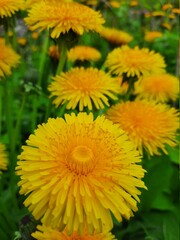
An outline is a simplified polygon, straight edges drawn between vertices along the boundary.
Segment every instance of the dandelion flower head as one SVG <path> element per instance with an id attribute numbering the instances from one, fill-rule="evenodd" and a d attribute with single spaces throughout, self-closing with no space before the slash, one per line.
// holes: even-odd
<path id="1" fill-rule="evenodd" d="M 141 160 L 138 153 L 134 148 L 134 144 L 130 142 L 126 134 L 120 129 L 118 125 L 114 124 L 103 116 L 99 116 L 94 121 L 92 113 L 80 113 L 76 116 L 74 113 L 70 115 L 65 114 L 65 121 L 63 118 L 49 119 L 46 124 L 39 125 L 35 133 L 31 135 L 27 141 L 27 146 L 22 147 L 23 151 L 18 158 L 17 174 L 21 179 L 19 183 L 20 188 L 20 194 L 27 195 L 24 203 L 32 213 L 35 219 L 41 219 L 42 223 L 60 231 L 66 229 L 69 235 L 76 231 L 80 234 L 83 229 L 87 229 L 88 234 L 98 233 L 112 229 L 113 225 L 111 212 L 118 221 L 122 221 L 122 217 L 128 219 L 133 215 L 133 211 L 137 211 L 137 202 L 139 199 L 140 190 L 137 188 L 145 188 L 143 181 L 141 179 L 144 175 L 144 169 L 138 164 Z"/>
<path id="2" fill-rule="evenodd" d="M 161 32 L 155 31 L 149 31 L 151 32 L 147 32 L 145 35 L 144 39 L 149 42 L 151 42 L 158 38 L 162 37 L 163 34 Z"/>
<path id="3" fill-rule="evenodd" d="M 4 40 L 5 39 L 0 39 L 0 78 L 3 77 L 4 79 L 5 75 L 10 75 L 12 67 L 16 67 L 18 64 L 20 60 L 20 56 L 9 46 L 6 46 Z"/>
<path id="4" fill-rule="evenodd" d="M 146 76 L 139 79 L 135 84 L 135 94 L 137 94 L 139 99 L 140 98 L 145 98 L 151 100 L 155 100 L 161 102 L 166 102 L 170 100 L 176 101 L 175 100 L 177 99 L 179 91 L 179 80 L 177 77 L 167 73 L 161 73 L 163 74 L 158 74 Z"/>
<path id="5" fill-rule="evenodd" d="M 22 8 L 23 4 L 24 1 L 22 0 L 0 0 L 0 18 L 9 17 L 11 17 L 14 13 L 15 15 L 15 12 L 20 10 Z"/>
<path id="6" fill-rule="evenodd" d="M 51 240 L 57 239 L 56 240 L 93 240 L 115 240 L 115 236 L 113 235 L 109 232 L 105 232 L 97 234 L 90 235 L 86 233 L 84 233 L 80 236 L 77 232 L 74 232 L 70 237 L 67 233 L 67 231 L 60 232 L 57 230 L 53 230 L 52 228 L 41 225 L 38 225 L 37 228 L 38 230 L 32 234 L 32 238 L 33 237 L 38 240 L 42 240 L 46 239 Z"/>
<path id="7" fill-rule="evenodd" d="M 101 54 L 98 50 L 93 47 L 87 46 L 77 46 L 72 48 L 71 48 L 68 53 L 68 60 L 72 61 L 73 62 L 77 61 L 75 60 L 86 61 L 97 61 L 101 58 Z"/>
<path id="8" fill-rule="evenodd" d="M 60 58 L 60 54 L 59 49 L 57 45 L 53 45 L 49 47 L 49 51 L 48 52 L 50 57 L 53 58 L 57 59 L 58 61 Z"/>
<path id="9" fill-rule="evenodd" d="M 40 28 L 42 30 L 47 29 L 51 30 L 51 38 L 58 38 L 62 32 L 64 34 L 71 30 L 79 35 L 81 35 L 86 31 L 92 30 L 93 31 L 99 32 L 102 25 L 105 21 L 100 13 L 100 12 L 94 10 L 86 6 L 76 2 L 67 2 L 55 0 L 50 1 L 41 1 L 33 5 L 31 9 L 29 9 L 27 18 L 25 18 L 26 23 L 31 26 L 33 30 Z"/>
<path id="10" fill-rule="evenodd" d="M 118 29 L 106 27 L 103 27 L 101 30 L 100 35 L 110 42 L 114 44 L 119 45 L 127 44 L 132 41 L 133 37 L 129 34 L 123 31 L 118 30 Z"/>
<path id="11" fill-rule="evenodd" d="M 165 143 L 173 147 L 176 145 L 176 131 L 178 128 L 178 115 L 176 109 L 172 108 L 165 104 L 158 104 L 152 101 L 145 101 L 137 100 L 132 102 L 123 102 L 115 105 L 110 108 L 107 112 L 107 118 L 114 122 L 119 124 L 122 129 L 127 133 L 130 139 L 134 143 L 141 154 L 142 154 L 144 148 L 148 154 L 148 155 L 159 154 L 159 149 L 160 149 L 167 154 L 165 147 Z"/>
<path id="12" fill-rule="evenodd" d="M 117 99 L 116 95 L 119 91 L 119 87 L 120 88 L 116 79 L 111 77 L 110 74 L 106 73 L 103 71 L 96 68 L 85 68 L 81 67 L 79 68 L 77 67 L 70 70 L 69 72 L 63 73 L 59 76 L 52 77 L 54 78 L 48 89 L 51 93 L 51 97 L 55 97 L 53 102 L 57 107 L 62 104 L 66 103 L 68 101 L 66 108 L 69 109 L 75 109 L 79 103 L 79 110 L 82 111 L 84 107 L 88 107 L 89 110 L 92 110 L 94 105 L 96 109 L 100 109 L 105 107 L 105 105 L 109 106 L 108 97 L 115 100 Z"/>
<path id="13" fill-rule="evenodd" d="M 0 174 L 2 170 L 6 170 L 7 169 L 7 165 L 8 163 L 6 151 L 5 146 L 4 144 L 0 143 Z"/>
<path id="14" fill-rule="evenodd" d="M 155 51 L 151 51 L 147 48 L 144 48 L 140 49 L 139 47 L 131 48 L 129 46 L 125 45 L 120 48 L 116 48 L 111 52 L 108 55 L 105 63 L 106 65 L 112 73 L 114 73 L 118 75 L 123 75 L 121 74 L 126 73 L 128 77 L 132 76 L 131 77 L 144 75 L 161 72 L 165 70 L 164 69 L 166 65 L 164 61 L 164 58 L 158 53 L 153 52 Z"/>

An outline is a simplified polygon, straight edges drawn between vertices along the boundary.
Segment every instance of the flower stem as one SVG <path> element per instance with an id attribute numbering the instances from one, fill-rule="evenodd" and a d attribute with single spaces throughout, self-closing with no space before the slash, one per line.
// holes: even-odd
<path id="1" fill-rule="evenodd" d="M 128 89 L 126 93 L 124 101 L 125 100 L 126 101 L 130 100 L 130 97 L 134 88 L 134 82 L 135 82 L 134 78 L 130 78 L 128 82 L 129 84 Z"/>
<path id="2" fill-rule="evenodd" d="M 2 105 L 3 99 L 3 88 L 1 84 L 0 85 L 0 137 L 2 133 L 2 118 L 3 104 Z"/>
<path id="3" fill-rule="evenodd" d="M 67 52 L 67 47 L 65 41 L 63 41 L 63 43 L 62 41 L 60 45 L 59 43 L 60 58 L 56 73 L 56 75 L 59 75 L 63 70 L 66 62 Z"/>

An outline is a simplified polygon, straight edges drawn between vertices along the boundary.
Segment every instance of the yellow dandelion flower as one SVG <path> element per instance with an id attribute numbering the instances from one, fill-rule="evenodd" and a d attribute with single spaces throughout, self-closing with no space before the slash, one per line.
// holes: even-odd
<path id="1" fill-rule="evenodd" d="M 10 46 L 6 46 L 4 40 L 5 39 L 0 39 L 0 78 L 3 77 L 5 77 L 5 75 L 10 75 L 11 73 L 11 69 L 12 67 L 16 67 L 19 62 L 20 58 L 20 57 Z"/>
<path id="2" fill-rule="evenodd" d="M 67 231 L 60 232 L 60 231 L 52 229 L 52 228 L 41 225 L 38 225 L 37 228 L 39 230 L 33 233 L 32 232 L 32 237 L 33 237 L 38 240 L 42 240 L 46 239 L 51 240 L 57 239 L 62 240 L 99 240 L 110 240 L 114 239 L 115 240 L 115 236 L 113 235 L 109 232 L 105 232 L 97 234 L 90 235 L 87 233 L 83 233 L 80 237 L 79 234 L 76 232 L 74 232 L 70 237 L 67 232 Z"/>
<path id="3" fill-rule="evenodd" d="M 98 5 L 98 1 L 96 0 L 81 0 L 79 1 L 87 5 L 94 6 Z"/>
<path id="4" fill-rule="evenodd" d="M 57 45 L 53 45 L 49 47 L 49 51 L 48 52 L 50 57 L 55 58 L 58 60 L 60 59 L 60 55 L 59 50 Z"/>
<path id="5" fill-rule="evenodd" d="M 24 10 L 32 7 L 32 5 L 39 2 L 39 0 L 25 0 L 23 10 L 24 8 Z"/>
<path id="6" fill-rule="evenodd" d="M 109 106 L 108 97 L 113 99 L 117 99 L 116 95 L 119 91 L 119 86 L 116 80 L 110 76 L 111 75 L 95 68 L 82 68 L 84 67 L 78 68 L 79 67 L 71 69 L 68 73 L 63 73 L 59 76 L 53 78 L 54 81 L 50 84 L 49 89 L 53 98 L 53 96 L 57 97 L 52 101 L 57 107 L 62 104 L 68 101 L 66 108 L 69 109 L 75 109 L 79 103 L 79 110 L 82 111 L 84 107 L 88 107 L 89 111 L 93 109 L 93 103 L 96 109 L 100 109 L 105 107 L 105 105 Z"/>
<path id="7" fill-rule="evenodd" d="M 175 135 L 178 128 L 178 116 L 177 112 L 174 108 L 170 108 L 167 104 L 158 104 L 154 102 L 136 100 L 136 101 L 132 102 L 128 102 L 120 103 L 114 106 L 107 111 L 107 118 L 111 120 L 115 123 L 118 123 L 123 130 L 127 133 L 130 139 L 134 143 L 141 154 L 143 147 L 149 155 L 159 154 L 158 148 L 162 150 L 167 154 L 165 147 L 165 143 L 173 147 L 176 145 Z"/>
<path id="8" fill-rule="evenodd" d="M 76 232 L 81 233 L 83 229 L 87 229 L 88 234 L 97 233 L 112 229 L 113 225 L 111 212 L 118 221 L 122 221 L 122 217 L 128 219 L 133 215 L 133 211 L 137 211 L 137 201 L 139 201 L 138 195 L 140 194 L 139 187 L 145 188 L 143 181 L 141 179 L 144 175 L 144 171 L 139 164 L 140 158 L 132 142 L 130 142 L 126 134 L 120 129 L 118 125 L 114 124 L 103 116 L 99 116 L 94 121 L 92 113 L 79 113 L 76 117 L 74 113 L 70 115 L 65 114 L 65 121 L 62 117 L 54 119 L 50 118 L 46 124 L 39 125 L 34 134 L 30 135 L 27 145 L 22 147 L 23 151 L 18 158 L 17 174 L 22 178 L 18 184 L 21 188 L 19 193 L 27 195 L 24 205 L 31 211 L 35 219 L 41 219 L 41 223 L 61 231 L 66 228 L 69 234 Z"/>
<path id="9" fill-rule="evenodd" d="M 94 10 L 84 5 L 80 4 L 76 2 L 64 2 L 56 0 L 48 1 L 47 2 L 43 1 L 33 5 L 31 9 L 29 10 L 27 19 L 25 17 L 25 22 L 31 26 L 33 30 L 40 28 L 42 30 L 47 28 L 51 30 L 51 38 L 58 38 L 61 33 L 65 33 L 72 30 L 78 34 L 81 35 L 86 31 L 92 30 L 93 31 L 99 32 L 100 28 L 104 21 L 100 12 Z"/>
<path id="10" fill-rule="evenodd" d="M 23 37 L 19 37 L 21 38 L 17 38 L 18 45 L 19 43 L 21 46 L 25 46 L 27 43 L 27 39 Z"/>
<path id="11" fill-rule="evenodd" d="M 144 13 L 145 18 L 149 18 L 152 17 L 152 14 L 148 12 L 146 13 Z"/>
<path id="12" fill-rule="evenodd" d="M 151 42 L 158 38 L 162 37 L 163 34 L 161 32 L 157 31 L 149 31 L 151 32 L 146 32 L 144 39 L 149 42 Z"/>
<path id="13" fill-rule="evenodd" d="M 173 7 L 172 12 L 176 14 L 180 14 L 180 8 L 174 8 Z"/>
<path id="14" fill-rule="evenodd" d="M 130 6 L 137 6 L 138 5 L 138 1 L 136 0 L 134 0 L 130 2 Z"/>
<path id="15" fill-rule="evenodd" d="M 100 32 L 100 35 L 110 42 L 114 44 L 119 45 L 127 44 L 133 40 L 133 37 L 129 34 L 123 31 L 118 30 L 118 29 L 106 27 L 103 27 Z"/>
<path id="16" fill-rule="evenodd" d="M 0 143 L 0 174 L 2 170 L 7 170 L 7 163 L 8 163 L 6 151 L 4 150 L 6 150 L 4 144 Z"/>
<path id="17" fill-rule="evenodd" d="M 165 16 L 165 13 L 162 11 L 154 11 L 153 13 L 152 11 L 152 16 L 157 17 L 161 17 Z"/>
<path id="18" fill-rule="evenodd" d="M 75 47 L 70 49 L 68 53 L 68 59 L 73 62 L 77 60 L 84 61 L 97 61 L 101 58 L 101 54 L 98 50 L 93 47 L 87 46 L 77 46 Z"/>
<path id="19" fill-rule="evenodd" d="M 33 39 L 38 39 L 39 35 L 39 32 L 35 32 L 37 31 L 33 32 L 31 36 L 32 36 Z"/>
<path id="20" fill-rule="evenodd" d="M 121 6 L 121 2 L 118 0 L 110 0 L 109 3 L 111 6 L 111 7 L 115 8 L 119 8 Z"/>
<path id="21" fill-rule="evenodd" d="M 161 74 L 157 74 L 144 77 L 143 77 L 136 82 L 135 85 L 135 94 L 138 94 L 138 97 L 141 98 L 145 98 L 150 100 L 154 100 L 162 102 L 166 102 L 171 99 L 173 101 L 177 99 L 179 90 L 179 82 L 178 78 L 172 75 L 165 73 Z"/>
<path id="22" fill-rule="evenodd" d="M 20 10 L 22 8 L 24 1 L 25 0 L 0 0 L 0 17 L 2 18 L 7 17 L 11 17 L 14 13 L 15 15 L 15 12 Z"/>
<path id="23" fill-rule="evenodd" d="M 163 9 L 165 12 L 165 10 L 173 8 L 172 4 L 166 3 L 168 4 L 164 4 L 162 7 L 162 11 Z"/>
<path id="24" fill-rule="evenodd" d="M 132 77 L 136 76 L 145 75 L 153 73 L 160 72 L 164 71 L 164 69 L 166 65 L 164 61 L 164 59 L 160 54 L 150 50 L 146 48 L 139 49 L 139 47 L 131 48 L 130 47 L 125 45 L 120 48 L 117 48 L 108 54 L 107 59 L 105 63 L 111 72 L 116 74 L 121 75 L 124 73 L 126 73 L 128 77 L 132 76 Z"/>
<path id="25" fill-rule="evenodd" d="M 171 30 L 172 28 L 171 24 L 167 22 L 163 22 L 165 23 L 162 23 L 162 27 L 166 28 L 167 30 Z"/>
<path id="26" fill-rule="evenodd" d="M 175 14 L 169 14 L 168 18 L 169 17 L 171 19 L 172 19 L 176 18 Z"/>

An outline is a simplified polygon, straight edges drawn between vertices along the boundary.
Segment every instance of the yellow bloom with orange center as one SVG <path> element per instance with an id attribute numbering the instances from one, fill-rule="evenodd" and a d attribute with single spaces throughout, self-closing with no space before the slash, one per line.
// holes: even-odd
<path id="1" fill-rule="evenodd" d="M 104 72 L 95 68 L 82 68 L 84 67 L 78 68 L 78 67 L 70 70 L 69 72 L 63 73 L 59 76 L 54 77 L 52 82 L 48 88 L 51 93 L 51 97 L 55 97 L 53 102 L 57 107 L 62 104 L 68 102 L 66 108 L 69 109 L 75 109 L 79 103 L 79 109 L 81 112 L 85 106 L 90 110 L 92 110 L 94 106 L 97 110 L 105 107 L 105 105 L 109 106 L 108 98 L 117 99 L 116 95 L 119 91 L 119 87 L 118 83 L 116 79 L 111 77 L 110 74 Z"/>
<path id="2" fill-rule="evenodd" d="M 102 24 L 105 22 L 100 12 L 94 10 L 84 5 L 80 4 L 76 2 L 67 2 L 55 0 L 50 1 L 41 1 L 33 5 L 32 7 L 28 12 L 28 16 L 29 17 L 25 18 L 25 22 L 31 26 L 33 30 L 40 28 L 42 30 L 47 29 L 51 30 L 51 38 L 58 38 L 62 33 L 65 34 L 71 30 L 80 35 L 81 35 L 86 31 L 92 30 L 93 31 L 99 32 Z"/>
<path id="3" fill-rule="evenodd" d="M 162 26 L 167 29 L 170 30 L 172 29 L 172 25 L 170 23 L 166 22 L 165 22 L 161 24 L 163 25 Z"/>
<path id="4" fill-rule="evenodd" d="M 75 60 L 86 61 L 97 61 L 101 58 L 101 54 L 98 50 L 93 47 L 87 46 L 75 46 L 75 47 L 70 49 L 68 53 L 68 60 L 72 61 L 73 62 L 77 61 Z"/>
<path id="5" fill-rule="evenodd" d="M 130 2 L 130 6 L 137 6 L 138 5 L 138 1 L 137 0 L 133 0 Z"/>
<path id="6" fill-rule="evenodd" d="M 38 225 L 37 228 L 39 230 L 33 233 L 32 232 L 32 237 L 33 237 L 38 240 L 45 240 L 43 239 L 53 240 L 57 239 L 62 240 L 113 240 L 113 239 L 115 240 L 115 236 L 113 235 L 109 232 L 105 232 L 97 234 L 89 235 L 88 233 L 84 233 L 80 235 L 76 232 L 74 232 L 70 237 L 67 232 L 67 231 L 60 232 L 60 231 L 52 229 L 52 228 L 41 225 Z"/>
<path id="7" fill-rule="evenodd" d="M 149 42 L 151 42 L 158 38 L 162 37 L 163 34 L 161 32 L 157 31 L 149 31 L 151 32 L 146 32 L 144 39 Z"/>
<path id="8" fill-rule="evenodd" d="M 25 46 L 27 43 L 27 39 L 23 37 L 19 37 L 21 38 L 17 38 L 18 45 L 19 43 L 21 46 Z"/>
<path id="9" fill-rule="evenodd" d="M 109 3 L 111 7 L 115 8 L 119 8 L 121 5 L 121 1 L 117 0 L 109 0 Z"/>
<path id="10" fill-rule="evenodd" d="M 6 46 L 4 40 L 5 39 L 0 39 L 0 78 L 3 77 L 5 77 L 5 75 L 10 75 L 11 73 L 11 69 L 12 67 L 16 67 L 20 60 L 20 56 L 9 46 Z"/>
<path id="11" fill-rule="evenodd" d="M 65 114 L 65 119 L 61 118 L 50 118 L 46 124 L 39 125 L 35 133 L 31 135 L 27 141 L 27 146 L 22 146 L 23 152 L 18 157 L 19 161 L 16 170 L 21 179 L 18 185 L 21 187 L 20 194 L 26 194 L 26 199 L 23 204 L 28 207 L 35 219 L 40 219 L 43 224 L 62 231 L 66 228 L 69 235 L 76 231 L 81 234 L 83 229 L 87 229 L 87 234 L 99 233 L 110 230 L 113 226 L 112 213 L 118 221 L 122 221 L 122 217 L 128 219 L 133 215 L 133 211 L 137 211 L 137 203 L 140 192 L 138 188 L 145 188 L 143 181 L 141 179 L 144 175 L 144 170 L 139 164 L 140 158 L 132 142 L 130 142 L 126 134 L 120 129 L 118 125 L 114 124 L 103 116 L 99 116 L 94 120 L 93 114 L 80 113 L 76 116 L 74 113 L 70 115 Z"/>
<path id="12" fill-rule="evenodd" d="M 7 166 L 8 162 L 7 158 L 6 149 L 4 144 L 0 143 L 0 174 L 2 170 L 5 171 L 3 170 L 7 170 Z"/>
<path id="13" fill-rule="evenodd" d="M 173 7 L 172 12 L 176 14 L 180 14 L 180 8 L 174 8 Z"/>
<path id="14" fill-rule="evenodd" d="M 25 0 L 0 0 L 0 17 L 2 18 L 7 17 L 11 17 L 14 13 L 15 15 L 15 12 L 20 10 L 22 8 L 24 1 Z"/>
<path id="15" fill-rule="evenodd" d="M 127 44 L 133 40 L 133 37 L 129 34 L 123 31 L 118 30 L 118 29 L 106 27 L 103 27 L 100 32 L 100 35 L 106 39 L 108 41 L 114 44 L 118 45 Z"/>
<path id="16" fill-rule="evenodd" d="M 135 94 L 138 94 L 138 98 L 145 98 L 151 100 L 155 100 L 161 102 L 168 102 L 166 101 L 171 100 L 175 101 L 177 99 L 179 91 L 179 82 L 178 78 L 170 74 L 164 73 L 162 74 L 157 74 L 144 77 L 138 80 L 135 84 Z"/>
<path id="17" fill-rule="evenodd" d="M 147 101 L 136 100 L 132 102 L 125 102 L 117 104 L 110 108 L 107 112 L 107 118 L 111 120 L 115 123 L 118 123 L 123 130 L 127 133 L 130 139 L 136 146 L 140 153 L 142 154 L 144 148 L 149 155 L 158 154 L 160 149 L 167 154 L 165 147 L 166 143 L 173 148 L 176 144 L 176 131 L 178 128 L 178 116 L 177 112 L 174 108 L 170 108 L 168 105 Z"/>
<path id="18" fill-rule="evenodd" d="M 120 48 L 116 48 L 111 52 L 108 55 L 105 64 L 109 69 L 112 73 L 114 73 L 118 75 L 123 75 L 121 74 L 126 73 L 128 77 L 133 76 L 131 77 L 150 74 L 164 71 L 164 69 L 166 65 L 164 61 L 164 58 L 158 53 L 153 52 L 155 51 L 151 51 L 147 48 L 144 48 L 140 49 L 139 47 L 131 48 L 128 46 L 123 46 Z"/>
<path id="19" fill-rule="evenodd" d="M 162 11 L 163 9 L 164 11 L 168 9 L 172 9 L 173 8 L 172 4 L 166 3 L 168 4 L 164 4 L 162 7 Z"/>

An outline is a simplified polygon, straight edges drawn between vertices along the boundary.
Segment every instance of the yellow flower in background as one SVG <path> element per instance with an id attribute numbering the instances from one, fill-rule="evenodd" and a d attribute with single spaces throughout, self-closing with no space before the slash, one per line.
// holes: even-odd
<path id="1" fill-rule="evenodd" d="M 22 8 L 24 1 L 25 0 L 0 0 L 0 17 L 2 18 L 6 17 L 10 17 Z"/>
<path id="2" fill-rule="evenodd" d="M 164 11 L 168 9 L 172 9 L 173 8 L 172 4 L 166 3 L 168 4 L 164 4 L 162 7 L 162 11 L 163 9 Z"/>
<path id="3" fill-rule="evenodd" d="M 0 78 L 3 77 L 3 79 L 6 75 L 10 75 L 11 73 L 11 69 L 12 67 L 16 67 L 20 61 L 20 57 L 10 46 L 6 46 L 4 40 L 5 39 L 0 39 Z"/>
<path id="4" fill-rule="evenodd" d="M 165 147 L 166 143 L 173 148 L 176 144 L 176 140 L 175 139 L 176 135 L 176 131 L 178 128 L 178 116 L 177 112 L 174 108 L 170 108 L 168 105 L 147 101 L 135 100 L 137 101 L 120 103 L 113 106 L 107 111 L 107 118 L 114 122 L 119 124 L 122 129 L 128 134 L 130 140 L 134 143 L 141 154 L 142 154 L 144 148 L 149 155 L 158 154 L 160 149 L 167 154 Z"/>
<path id="5" fill-rule="evenodd" d="M 162 23 L 162 27 L 166 28 L 167 30 L 171 30 L 172 28 L 171 24 L 167 22 L 163 22 L 165 23 Z"/>
<path id="6" fill-rule="evenodd" d="M 151 32 L 146 32 L 144 39 L 149 42 L 151 42 L 158 38 L 162 37 L 163 34 L 161 32 L 157 31 L 149 31 Z"/>
<path id="7" fill-rule="evenodd" d="M 130 6 L 137 6 L 139 4 L 137 0 L 133 0 L 130 2 Z"/>
<path id="8" fill-rule="evenodd" d="M 121 6 L 122 2 L 123 1 L 117 0 L 109 0 L 109 3 L 111 7 L 115 8 L 119 8 Z"/>
<path id="9" fill-rule="evenodd" d="M 135 94 L 138 94 L 138 98 L 145 98 L 151 100 L 155 100 L 161 102 L 168 102 L 166 101 L 171 100 L 175 101 L 177 99 L 179 90 L 179 82 L 178 78 L 172 75 L 165 73 L 161 74 L 157 74 L 144 77 L 138 80 L 135 84 Z"/>
<path id="10" fill-rule="evenodd" d="M 54 58 L 58 60 L 60 59 L 60 53 L 57 45 L 53 45 L 49 47 L 49 49 L 48 53 L 51 58 Z"/>
<path id="11" fill-rule="evenodd" d="M 173 7 L 172 12 L 176 14 L 180 14 L 180 8 L 174 8 Z"/>
<path id="12" fill-rule="evenodd" d="M 24 46 L 27 44 L 27 39 L 23 37 L 19 37 L 21 38 L 17 38 L 17 41 L 19 45 Z"/>
<path id="13" fill-rule="evenodd" d="M 54 78 L 48 89 L 51 93 L 51 97 L 56 97 L 53 101 L 57 108 L 60 105 L 64 104 L 68 101 L 66 108 L 69 109 L 75 109 L 79 103 L 79 109 L 81 112 L 85 106 L 90 110 L 93 110 L 93 104 L 95 108 L 98 109 L 104 108 L 105 106 L 109 106 L 108 98 L 117 99 L 116 94 L 119 93 L 119 87 L 118 83 L 115 78 L 112 78 L 109 74 L 95 68 L 82 68 L 84 67 L 78 68 L 78 67 L 70 70 L 69 72 L 63 73 L 59 76 L 52 77 Z"/>
<path id="14" fill-rule="evenodd" d="M 127 44 L 133 40 L 133 37 L 129 34 L 123 31 L 118 30 L 118 29 L 106 27 L 103 27 L 100 32 L 100 35 L 106 39 L 108 41 L 114 44 L 119 45 Z"/>
<path id="15" fill-rule="evenodd" d="M 68 53 L 68 60 L 71 60 L 69 61 L 75 62 L 76 60 L 85 61 L 97 61 L 101 58 L 101 54 L 96 48 L 88 46 L 76 46 L 72 48 L 71 48 Z"/>
<path id="16" fill-rule="evenodd" d="M 31 9 L 28 12 L 28 17 L 25 18 L 25 22 L 30 25 L 33 30 L 40 28 L 42 30 L 47 29 L 51 30 L 51 38 L 58 38 L 62 33 L 64 34 L 71 30 L 80 35 L 81 35 L 86 31 L 92 30 L 93 31 L 99 32 L 102 24 L 104 23 L 104 20 L 99 12 L 92 9 L 84 5 L 80 4 L 76 2 L 66 2 L 55 0 L 50 1 L 42 1 L 38 3 L 33 5 Z"/>
<path id="17" fill-rule="evenodd" d="M 8 162 L 7 158 L 6 149 L 4 144 L 0 143 L 0 173 L 5 170 L 7 170 L 7 166 Z"/>
<path id="18" fill-rule="evenodd" d="M 153 13 L 152 11 L 152 16 L 157 17 L 162 17 L 166 15 L 163 11 L 154 11 Z"/>
<path id="19" fill-rule="evenodd" d="M 57 230 L 53 230 L 52 228 L 41 225 L 38 225 L 37 228 L 38 229 L 36 232 L 32 233 L 32 237 L 33 237 L 38 240 L 53 240 L 57 239 L 62 240 L 113 240 L 113 239 L 115 240 L 115 236 L 113 235 L 109 232 L 105 232 L 97 234 L 90 235 L 87 233 L 83 233 L 80 237 L 77 232 L 73 233 L 70 237 L 67 232 L 67 231 L 60 232 Z"/>
<path id="20" fill-rule="evenodd" d="M 87 229 L 88 234 L 98 233 L 111 230 L 113 226 L 112 213 L 118 221 L 122 221 L 122 217 L 128 219 L 133 215 L 133 211 L 137 211 L 137 203 L 140 192 L 137 188 L 145 188 L 143 181 L 141 179 L 144 175 L 144 171 L 139 163 L 140 158 L 137 152 L 125 133 L 120 129 L 118 125 L 114 124 L 103 116 L 98 116 L 94 121 L 92 113 L 79 113 L 76 117 L 74 113 L 70 115 L 65 114 L 65 120 L 62 118 L 50 118 L 46 124 L 39 125 L 34 134 L 30 135 L 27 145 L 22 147 L 23 151 L 18 157 L 19 161 L 16 170 L 21 179 L 18 184 L 20 187 L 20 194 L 26 195 L 25 205 L 36 219 L 40 219 L 43 224 L 62 231 L 66 228 L 69 235 L 75 232 L 82 233 L 83 229 Z"/>
<path id="21" fill-rule="evenodd" d="M 131 77 L 137 76 L 144 75 L 161 72 L 165 70 L 164 69 L 166 65 L 164 61 L 164 58 L 158 53 L 153 52 L 155 51 L 151 51 L 147 48 L 144 48 L 140 49 L 139 47 L 131 48 L 128 46 L 123 46 L 120 48 L 116 48 L 111 52 L 108 55 L 105 64 L 109 69 L 112 73 L 114 73 L 118 75 L 123 75 L 121 74 L 126 73 L 128 77 L 133 76 Z"/>

